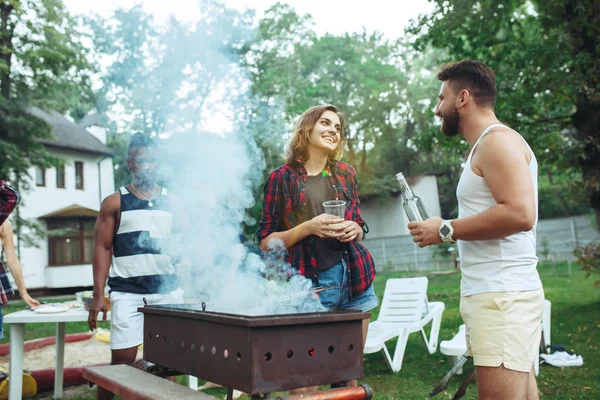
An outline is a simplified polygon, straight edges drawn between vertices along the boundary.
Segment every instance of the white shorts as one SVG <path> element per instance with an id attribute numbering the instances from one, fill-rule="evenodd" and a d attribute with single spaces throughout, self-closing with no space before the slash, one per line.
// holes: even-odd
<path id="1" fill-rule="evenodd" d="M 110 346 L 111 350 L 124 349 L 138 346 L 143 343 L 143 324 L 144 322 L 143 313 L 137 311 L 138 308 L 144 306 L 143 298 L 146 298 L 148 305 L 163 304 L 180 304 L 184 301 L 182 288 L 179 288 L 169 293 L 163 294 L 141 294 L 121 292 L 111 292 L 109 298 L 111 306 L 111 313 Z"/>
<path id="2" fill-rule="evenodd" d="M 541 338 L 541 322 L 544 305 L 544 293 L 542 289 L 527 291 L 499 292 L 490 292 L 461 297 L 460 306 L 460 312 L 466 327 L 466 338 L 468 354 L 473 357 L 475 366 L 497 367 L 504 363 L 504 368 L 527 373 L 531 370 L 538 351 Z"/>

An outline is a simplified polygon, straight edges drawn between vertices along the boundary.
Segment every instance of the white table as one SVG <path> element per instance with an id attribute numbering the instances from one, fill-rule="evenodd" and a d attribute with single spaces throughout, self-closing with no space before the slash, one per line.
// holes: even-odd
<path id="1" fill-rule="evenodd" d="M 24 310 L 8 314 L 3 317 L 3 322 L 10 325 L 9 392 L 9 400 L 21 400 L 22 396 L 22 380 L 24 353 L 24 340 L 25 324 L 30 323 L 56 323 L 56 356 L 54 394 L 54 398 L 58 399 L 62 398 L 63 392 L 63 377 L 64 355 L 65 333 L 65 324 L 68 322 L 79 322 L 88 320 L 88 311 L 82 307 L 71 309 L 65 312 L 46 314 L 37 313 L 30 310 Z M 107 320 L 110 320 L 110 311 L 107 315 Z M 99 321 L 103 317 L 100 314 Z"/>

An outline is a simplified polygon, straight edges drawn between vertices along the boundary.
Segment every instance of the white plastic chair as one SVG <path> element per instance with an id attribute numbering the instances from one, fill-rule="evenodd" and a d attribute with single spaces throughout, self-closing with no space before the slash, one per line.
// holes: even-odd
<path id="1" fill-rule="evenodd" d="M 450 358 L 451 365 L 453 365 L 460 360 L 460 359 L 467 350 L 465 331 L 465 325 L 461 324 L 457 333 L 451 340 L 445 340 L 440 342 L 440 352 Z M 542 329 L 542 339 L 541 346 L 546 347 L 550 346 L 551 342 L 550 327 L 551 329 L 551 303 L 549 300 L 545 300 L 541 325 Z M 534 364 L 534 370 L 536 377 L 539 373 L 539 347 L 538 350 L 538 355 Z M 457 374 L 462 374 L 462 369 L 457 372 Z M 547 351 L 544 347 L 543 351 Z"/>
<path id="2" fill-rule="evenodd" d="M 449 357 L 451 366 L 454 366 L 463 356 L 467 350 L 466 339 L 465 331 L 466 327 L 463 323 L 459 327 L 458 333 L 450 340 L 445 340 L 440 342 L 440 352 L 445 355 Z M 463 370 L 462 368 L 457 371 L 458 375 L 462 374 Z"/>
<path id="3" fill-rule="evenodd" d="M 365 354 L 374 353 L 383 350 L 386 361 L 393 372 L 398 372 L 401 368 L 408 338 L 411 333 L 420 331 L 428 351 L 431 355 L 437 350 L 439 331 L 445 304 L 441 302 L 428 302 L 427 295 L 428 280 L 425 276 L 416 278 L 393 278 L 387 280 L 379 314 L 377 320 L 369 324 L 368 332 L 364 350 Z M 398 338 L 393 358 L 385 344 L 394 338 Z M 429 338 L 425 331 L 425 326 L 431 323 Z"/>

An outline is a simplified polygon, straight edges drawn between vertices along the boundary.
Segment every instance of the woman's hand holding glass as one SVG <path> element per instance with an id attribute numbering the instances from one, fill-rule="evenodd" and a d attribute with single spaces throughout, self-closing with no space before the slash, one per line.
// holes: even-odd
<path id="1" fill-rule="evenodd" d="M 354 221 L 348 221 L 330 214 L 323 213 L 311 219 L 312 228 L 311 233 L 322 238 L 335 238 L 343 242 L 348 242 L 360 239 L 360 235 L 362 228 Z"/>
<path id="2" fill-rule="evenodd" d="M 343 231 L 342 235 L 338 237 L 338 240 L 342 242 L 348 242 L 360 239 L 360 235 L 362 231 L 362 227 L 354 221 L 344 221 L 343 225 L 344 225 Z"/>
<path id="3" fill-rule="evenodd" d="M 314 217 L 310 220 L 311 226 L 311 233 L 319 237 L 324 238 L 339 238 L 344 234 L 345 224 L 346 221 L 342 218 L 337 217 L 329 214 L 324 213 Z"/>

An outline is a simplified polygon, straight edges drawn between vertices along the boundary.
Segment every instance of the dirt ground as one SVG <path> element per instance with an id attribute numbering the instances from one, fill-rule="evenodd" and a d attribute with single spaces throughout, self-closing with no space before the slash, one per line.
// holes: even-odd
<path id="1" fill-rule="evenodd" d="M 65 343 L 64 367 L 77 367 L 102 363 L 110 363 L 111 355 L 109 344 L 98 340 L 93 337 L 87 340 L 69 343 Z M 51 369 L 55 368 L 56 354 L 55 344 L 41 348 L 29 351 L 25 353 L 24 362 L 24 369 L 29 371 L 47 369 Z M 0 365 L 8 369 L 9 365 L 9 356 L 0 357 Z M 141 357 L 143 351 L 141 347 L 138 351 L 138 356 Z"/>
<path id="2" fill-rule="evenodd" d="M 79 367 L 94 364 L 105 363 L 109 363 L 111 358 L 111 353 L 109 344 L 98 340 L 93 337 L 87 340 L 69 343 L 65 343 L 64 367 Z M 42 348 L 29 351 L 25 353 L 24 362 L 24 369 L 30 371 L 48 369 L 55 369 L 56 349 L 55 345 L 50 345 Z M 96 388 L 89 388 L 87 384 L 82 386 L 65 387 L 63 399 L 82 399 L 95 398 L 95 392 Z M 49 400 L 53 399 L 53 392 L 39 393 L 35 398 L 37 400 Z M 9 367 L 9 356 L 0 357 L 0 365 L 8 370 Z M 138 357 L 142 357 L 143 353 L 141 346 L 138 352 Z"/>

